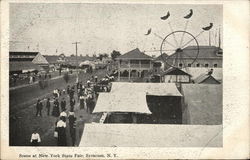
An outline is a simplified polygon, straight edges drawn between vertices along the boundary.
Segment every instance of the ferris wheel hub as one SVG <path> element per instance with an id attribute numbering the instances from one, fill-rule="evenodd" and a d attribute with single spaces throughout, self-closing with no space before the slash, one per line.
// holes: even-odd
<path id="1" fill-rule="evenodd" d="M 176 52 L 180 52 L 184 51 L 180 48 L 176 49 Z"/>

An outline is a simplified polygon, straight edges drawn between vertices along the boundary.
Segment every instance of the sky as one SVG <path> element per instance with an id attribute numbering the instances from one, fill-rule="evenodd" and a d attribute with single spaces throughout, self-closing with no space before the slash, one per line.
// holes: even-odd
<path id="1" fill-rule="evenodd" d="M 102 53 L 106 53 L 110 54 L 113 50 L 119 51 L 123 54 L 133 49 L 137 48 L 149 55 L 158 55 L 162 41 L 160 37 L 164 37 L 173 31 L 180 30 L 184 30 L 187 22 L 183 17 L 188 14 L 190 9 L 193 9 L 193 16 L 189 19 L 186 31 L 190 32 L 194 36 L 198 34 L 202 31 L 202 27 L 208 26 L 211 21 L 214 25 L 210 32 L 211 38 L 211 44 L 218 46 L 218 31 L 222 26 L 222 14 L 223 10 L 221 5 L 187 5 L 153 4 L 108 4 L 66 3 L 12 3 L 10 6 L 10 51 L 38 51 L 45 55 L 58 55 L 62 53 L 66 55 L 75 54 L 75 47 L 74 42 L 81 42 L 78 46 L 78 54 L 86 55 L 90 55 Z M 204 32 L 197 38 L 199 45 L 208 45 L 208 32 Z M 159 18 L 166 15 L 169 10 L 171 16 L 165 21 Z M 169 38 L 168 42 L 175 43 L 173 35 Z M 189 40 L 189 36 L 185 34 L 183 43 Z M 152 31 L 148 36 L 145 35 L 150 27 Z M 181 40 L 182 34 L 176 35 L 176 39 Z M 166 49 L 174 49 L 170 46 L 165 46 Z"/>

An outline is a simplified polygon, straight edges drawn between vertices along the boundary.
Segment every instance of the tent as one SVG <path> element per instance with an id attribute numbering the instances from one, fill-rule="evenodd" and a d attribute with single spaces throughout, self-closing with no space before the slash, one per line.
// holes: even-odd
<path id="1" fill-rule="evenodd" d="M 136 92 L 132 95 L 133 94 L 112 93 L 101 93 L 99 94 L 97 103 L 93 112 L 93 113 L 100 112 L 129 112 L 144 113 L 149 114 L 151 113 L 148 108 L 146 100 L 146 96 L 145 93 L 141 92 Z"/>
<path id="2" fill-rule="evenodd" d="M 183 84 L 182 87 L 184 98 L 185 108 L 183 112 L 183 123 L 190 124 L 215 125 L 222 124 L 222 86 L 221 84 L 217 85 L 209 84 Z"/>
<path id="3" fill-rule="evenodd" d="M 117 82 L 113 82 L 112 84 L 111 93 L 118 94 L 116 93 L 130 94 L 132 95 L 136 93 L 137 92 L 141 92 L 147 94 L 145 95 L 163 96 L 182 96 L 180 92 L 178 90 L 175 84 L 176 83 L 135 83 Z"/>
<path id="4" fill-rule="evenodd" d="M 93 123 L 91 124 L 85 124 L 84 132 L 81 139 L 79 146 L 82 147 L 222 147 L 222 125 L 160 125 L 152 124 L 154 125 L 144 124 L 101 124 Z"/>

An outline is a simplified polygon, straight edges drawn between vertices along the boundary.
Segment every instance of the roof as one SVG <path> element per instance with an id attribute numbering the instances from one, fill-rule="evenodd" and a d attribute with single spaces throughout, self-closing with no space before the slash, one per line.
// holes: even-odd
<path id="1" fill-rule="evenodd" d="M 217 85 L 209 84 L 182 84 L 182 87 L 186 109 L 184 111 L 183 119 L 186 119 L 186 123 L 188 124 L 203 125 L 215 125 L 222 124 L 222 86 L 221 84 Z"/>
<path id="2" fill-rule="evenodd" d="M 27 61 L 19 61 L 15 62 L 11 61 L 9 63 L 10 69 L 9 67 L 9 71 L 19 71 L 30 70 L 28 71 L 37 70 L 41 70 L 41 66 L 40 68 L 38 65 L 31 63 L 33 62 Z"/>
<path id="3" fill-rule="evenodd" d="M 146 54 L 142 52 L 137 48 L 135 49 L 130 51 L 122 55 L 121 55 L 115 59 L 141 59 L 152 60 L 153 58 Z"/>
<path id="4" fill-rule="evenodd" d="M 195 79 L 194 80 L 195 83 L 202 83 L 208 79 L 210 79 L 214 81 L 216 83 L 220 84 L 220 82 L 215 79 L 212 75 L 204 74 L 202 74 Z"/>
<path id="5" fill-rule="evenodd" d="M 222 147 L 222 141 L 223 143 L 222 134 L 222 125 L 179 125 L 145 124 L 95 124 L 85 124 L 84 130 L 79 146 L 82 147 L 206 147 Z"/>
<path id="6" fill-rule="evenodd" d="M 197 67 L 186 67 L 185 69 L 187 72 L 188 73 L 192 76 L 192 79 L 195 79 L 202 74 L 207 74 L 210 69 L 211 68 Z M 223 75 L 223 69 L 221 68 L 213 68 L 213 72 L 212 75 L 216 80 L 221 81 L 222 81 Z"/>
<path id="7" fill-rule="evenodd" d="M 215 54 L 221 50 L 219 47 L 213 46 L 199 46 L 199 54 L 197 58 L 199 59 L 206 58 L 218 58 L 222 59 L 222 56 L 217 56 L 219 55 Z M 183 49 L 182 59 L 183 58 L 195 58 L 197 54 L 197 46 L 189 46 Z M 175 54 L 177 53 L 175 51 L 175 53 L 171 55 L 167 58 L 172 58 L 172 57 L 176 58 Z"/>
<path id="8" fill-rule="evenodd" d="M 100 112 L 131 112 L 142 113 L 151 114 L 151 113 L 147 105 L 146 98 L 146 94 L 144 93 L 135 92 L 133 95 L 129 94 L 115 93 L 116 94 L 110 93 L 100 93 L 98 97 L 97 103 L 93 112 L 93 113 Z"/>
<path id="9" fill-rule="evenodd" d="M 32 61 L 36 56 L 39 52 L 11 52 L 13 51 L 9 52 L 9 60 L 12 61 Z"/>
<path id="10" fill-rule="evenodd" d="M 112 87 L 110 93 L 118 94 L 121 93 L 126 94 L 130 94 L 132 95 L 136 93 L 136 92 L 145 93 L 146 95 L 163 96 L 182 96 L 182 95 L 178 90 L 175 84 L 176 83 L 137 83 L 119 82 L 112 82 Z"/>
<path id="11" fill-rule="evenodd" d="M 171 67 L 171 68 L 167 70 L 164 74 L 165 75 L 186 75 L 191 76 L 191 75 L 184 71 L 178 68 Z"/>
<path id="12" fill-rule="evenodd" d="M 162 54 L 154 59 L 156 60 L 154 61 L 163 61 L 164 59 L 164 61 L 169 57 L 167 56 L 170 56 L 165 53 Z"/>
<path id="13" fill-rule="evenodd" d="M 11 51 L 10 53 L 9 51 L 9 54 L 14 56 L 19 55 L 23 55 L 21 56 L 25 55 L 30 56 L 35 56 L 40 52 L 15 52 Z"/>
<path id="14" fill-rule="evenodd" d="M 44 56 L 48 62 L 48 63 L 52 64 L 55 63 L 59 63 L 57 61 L 59 57 L 60 56 L 54 55 L 47 55 L 45 56 Z"/>

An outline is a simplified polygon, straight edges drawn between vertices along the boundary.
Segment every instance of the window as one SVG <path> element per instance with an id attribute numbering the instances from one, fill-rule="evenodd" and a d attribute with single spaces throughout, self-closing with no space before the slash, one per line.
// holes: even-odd
<path id="1" fill-rule="evenodd" d="M 214 64 L 214 66 L 216 69 L 218 65 L 216 64 Z"/>
<path id="2" fill-rule="evenodd" d="M 198 63 L 197 62 L 196 67 L 200 67 L 200 64 Z"/>
<path id="3" fill-rule="evenodd" d="M 205 64 L 205 67 L 208 68 L 209 66 L 209 64 Z"/>
<path id="4" fill-rule="evenodd" d="M 188 67 L 191 67 L 191 64 L 189 62 Z"/>
<path id="5" fill-rule="evenodd" d="M 179 63 L 179 67 L 182 67 L 184 65 L 181 63 Z"/>

